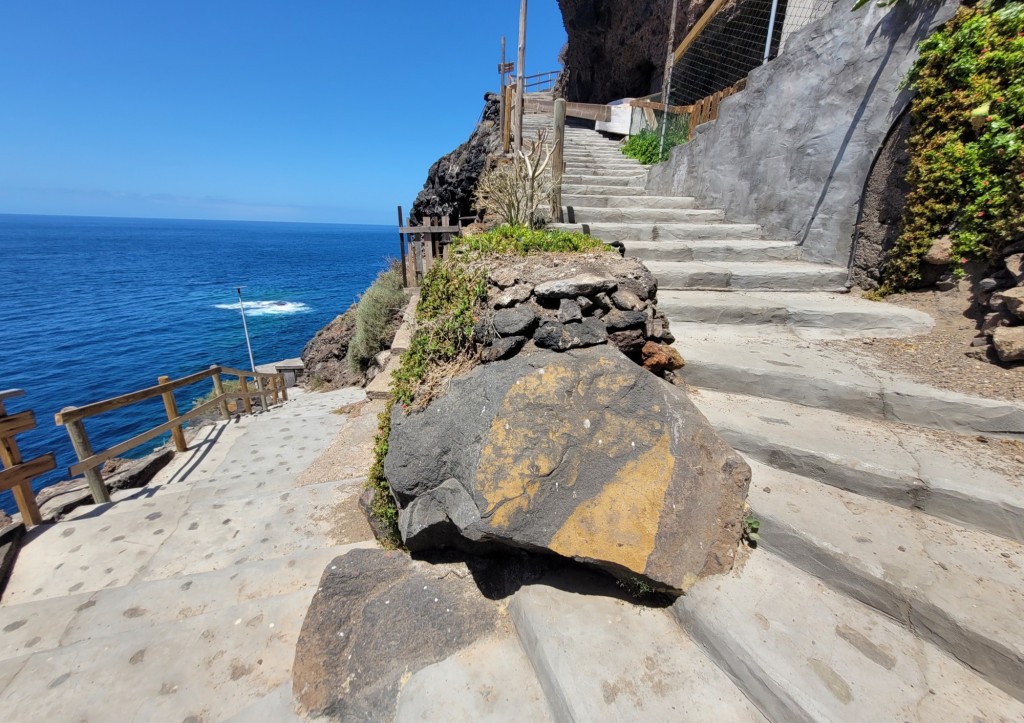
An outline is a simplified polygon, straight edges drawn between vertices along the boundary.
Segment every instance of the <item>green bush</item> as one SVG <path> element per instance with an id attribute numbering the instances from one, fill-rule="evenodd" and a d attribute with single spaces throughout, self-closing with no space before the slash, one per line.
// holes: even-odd
<path id="1" fill-rule="evenodd" d="M 953 241 L 954 264 L 963 264 L 972 259 L 993 259 L 1010 241 L 1024 234 L 1024 111 L 1024 2 L 986 3 L 973 8 L 961 8 L 949 23 L 920 44 L 921 54 L 907 81 L 917 92 L 911 108 L 915 128 L 908 143 L 911 159 L 907 179 L 912 187 L 904 213 L 902 233 L 885 262 L 883 294 L 917 287 L 921 284 L 920 261 L 936 239 L 948 233 Z"/>
<path id="2" fill-rule="evenodd" d="M 623 154 L 636 160 L 645 165 L 650 165 L 662 162 L 668 159 L 671 149 L 688 141 L 689 135 L 689 116 L 674 116 L 669 122 L 669 126 L 665 133 L 664 151 L 661 147 L 661 135 L 660 130 L 645 129 L 630 138 L 621 148 Z"/>
<path id="3" fill-rule="evenodd" d="M 363 294 L 356 307 L 355 333 L 347 349 L 346 358 L 350 370 L 357 373 L 364 372 L 373 358 L 389 342 L 393 331 L 395 315 L 406 304 L 401 269 L 397 264 L 392 264 L 389 269 L 379 274 L 374 282 Z"/>
<path id="4" fill-rule="evenodd" d="M 378 431 L 374 440 L 374 461 L 370 469 L 366 486 L 373 491 L 373 498 L 370 504 L 370 514 L 378 523 L 377 528 L 383 534 L 379 541 L 387 549 L 394 549 L 401 546 L 401 538 L 398 526 L 398 510 L 385 475 L 383 465 L 388 450 L 393 402 L 389 402 L 378 416 Z"/>
<path id="5" fill-rule="evenodd" d="M 521 255 L 544 252 L 583 252 L 612 250 L 612 247 L 599 240 L 580 232 L 537 230 L 531 230 L 524 226 L 503 225 L 490 231 L 471 236 L 456 239 L 451 247 L 454 252 L 474 251 L 486 254 L 517 254 Z"/>

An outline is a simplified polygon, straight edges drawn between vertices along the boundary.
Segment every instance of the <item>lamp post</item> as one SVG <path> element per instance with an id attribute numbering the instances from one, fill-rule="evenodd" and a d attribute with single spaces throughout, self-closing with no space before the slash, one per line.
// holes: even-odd
<path id="1" fill-rule="evenodd" d="M 251 370 L 255 373 L 256 369 L 248 330 L 241 289 L 244 287 L 238 286 L 236 290 L 239 302 L 239 306 L 242 319 L 244 332 L 251 366 Z"/>

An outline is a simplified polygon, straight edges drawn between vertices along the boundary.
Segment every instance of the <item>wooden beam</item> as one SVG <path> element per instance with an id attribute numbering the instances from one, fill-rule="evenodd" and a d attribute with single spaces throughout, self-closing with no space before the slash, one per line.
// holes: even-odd
<path id="1" fill-rule="evenodd" d="M 167 392 L 190 385 L 211 377 L 218 368 L 214 367 L 173 381 L 80 407 L 67 407 L 55 416 L 55 421 L 58 426 L 63 426 L 70 422 L 79 420 L 102 413 L 115 410 L 131 404 L 160 396 Z"/>
<path id="2" fill-rule="evenodd" d="M 19 433 L 31 430 L 36 427 L 36 422 L 35 417 L 32 411 L 25 411 L 14 415 L 0 417 L 0 439 L 4 439 L 12 437 Z"/>
<path id="3" fill-rule="evenodd" d="M 692 106 L 667 106 L 663 103 L 644 100 L 634 100 L 629 102 L 631 106 L 637 108 L 664 111 L 671 113 L 681 115 L 691 112 Z"/>
<path id="4" fill-rule="evenodd" d="M 24 396 L 24 390 L 20 389 L 7 389 L 0 392 L 0 403 L 8 399 L 13 398 Z"/>
<path id="5" fill-rule="evenodd" d="M 400 228 L 399 232 L 403 234 L 431 234 L 458 233 L 462 230 L 460 226 L 452 225 L 443 225 L 439 226 L 413 226 Z"/>
<path id="6" fill-rule="evenodd" d="M 118 444 L 102 452 L 87 455 L 67 470 L 71 476 L 76 476 L 93 470 L 105 462 L 158 437 L 170 431 L 175 427 L 201 415 L 205 412 L 220 405 L 221 398 L 215 397 L 187 413 Z M 238 396 L 228 392 L 227 398 Z M 257 396 L 258 392 L 251 395 Z"/>
<path id="7" fill-rule="evenodd" d="M 676 49 L 673 55 L 673 62 L 678 63 L 681 58 L 703 31 L 711 21 L 722 9 L 729 0 L 715 0 L 690 30 L 684 39 Z"/>
<path id="8" fill-rule="evenodd" d="M 162 394 L 163 401 L 169 424 L 173 425 L 171 430 L 173 441 L 178 452 L 184 452 L 188 450 L 188 446 L 180 422 L 176 425 L 173 424 L 180 418 L 173 389 Z M 171 380 L 168 376 L 162 376 L 158 378 L 158 383 L 162 385 L 168 384 Z"/>
<path id="9" fill-rule="evenodd" d="M 0 471 L 0 491 L 10 490 L 15 486 L 24 482 L 29 482 L 37 476 L 56 469 L 56 461 L 53 453 L 47 453 L 28 462 Z"/>

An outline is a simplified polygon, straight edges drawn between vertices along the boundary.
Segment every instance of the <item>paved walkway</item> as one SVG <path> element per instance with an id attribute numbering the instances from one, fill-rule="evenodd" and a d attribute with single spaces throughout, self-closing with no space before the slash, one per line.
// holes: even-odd
<path id="1" fill-rule="evenodd" d="M 371 535 L 355 504 L 363 485 L 376 414 L 367 405 L 348 415 L 334 413 L 342 406 L 366 400 L 363 390 L 350 389 L 320 394 L 291 390 L 291 401 L 262 414 L 202 428 L 187 454 L 179 456 L 149 487 L 120 494 L 113 504 L 78 508 L 68 520 L 29 532 L 0 607 L 0 709 L 3 721 L 167 721 L 286 720 L 293 716 L 290 684 L 295 641 L 323 568 L 339 553 L 366 542 Z"/>

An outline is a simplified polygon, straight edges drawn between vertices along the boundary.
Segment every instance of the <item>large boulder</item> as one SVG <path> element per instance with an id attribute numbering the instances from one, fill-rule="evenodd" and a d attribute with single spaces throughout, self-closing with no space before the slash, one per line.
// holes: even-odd
<path id="1" fill-rule="evenodd" d="M 433 564 L 415 561 L 403 552 L 356 548 L 334 559 L 324 572 L 305 619 L 296 646 L 293 670 L 293 693 L 302 711 L 312 717 L 346 721 L 394 721 L 396 701 L 403 684 L 417 671 L 448 658 L 482 638 L 496 635 L 508 626 L 497 601 L 544 574 L 546 568 L 522 557 L 507 557 L 491 561 L 471 559 L 465 562 L 435 560 Z"/>
<path id="2" fill-rule="evenodd" d="M 384 470 L 400 508 L 400 531 L 410 550 L 450 546 L 469 548 L 503 546 L 546 551 L 604 568 L 620 578 L 641 579 L 663 591 L 683 592 L 701 576 L 730 569 L 739 540 L 750 469 L 717 435 L 682 390 L 648 372 L 608 345 L 560 352 L 538 351 L 479 368 L 452 383 L 447 393 L 418 413 L 406 414 L 396 405 Z"/>

